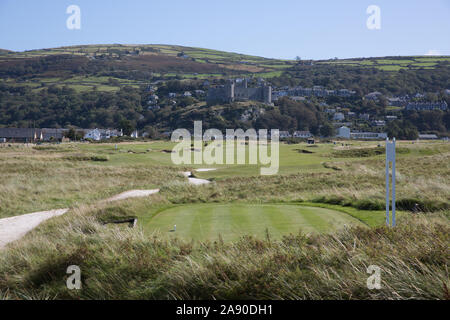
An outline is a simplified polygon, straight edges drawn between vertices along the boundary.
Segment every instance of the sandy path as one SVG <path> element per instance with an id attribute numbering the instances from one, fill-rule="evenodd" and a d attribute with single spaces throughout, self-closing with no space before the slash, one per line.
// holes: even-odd
<path id="1" fill-rule="evenodd" d="M 25 235 L 28 232 L 36 227 L 42 222 L 53 217 L 62 215 L 66 213 L 69 209 L 57 209 L 48 211 L 38 212 L 0 219 L 0 248 L 4 247 L 8 243 L 19 239 Z"/>
<path id="2" fill-rule="evenodd" d="M 32 213 L 23 215 L 0 219 L 0 249 L 4 247 L 9 243 L 19 239 L 43 222 L 51 218 L 65 214 L 70 209 L 65 208 L 63 209 L 59 209 Z M 159 189 L 155 189 L 151 190 L 133 190 L 122 193 L 103 201 L 109 202 L 138 197 L 145 197 L 159 192 Z"/>
<path id="3" fill-rule="evenodd" d="M 135 190 L 127 191 L 112 197 L 106 200 L 107 201 L 117 201 L 126 199 L 130 198 L 141 197 L 145 197 L 159 192 L 161 190 L 159 189 L 155 189 L 151 190 Z"/>
<path id="4" fill-rule="evenodd" d="M 188 171 L 186 172 L 182 172 L 182 174 L 188 178 L 188 181 L 190 184 L 197 185 L 209 184 L 211 181 L 205 179 L 201 179 L 192 177 L 192 172 Z"/>

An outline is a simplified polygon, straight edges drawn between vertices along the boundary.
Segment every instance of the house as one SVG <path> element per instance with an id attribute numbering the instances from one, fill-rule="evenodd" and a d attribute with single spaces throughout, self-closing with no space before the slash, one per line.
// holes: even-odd
<path id="1" fill-rule="evenodd" d="M 347 126 L 343 126 L 339 128 L 336 137 L 348 139 L 350 139 L 351 134 L 350 132 L 350 128 L 346 127 Z"/>
<path id="2" fill-rule="evenodd" d="M 279 138 L 281 139 L 285 138 L 289 138 L 292 137 L 290 133 L 288 132 L 290 131 L 279 131 Z"/>
<path id="3" fill-rule="evenodd" d="M 370 115 L 368 114 L 360 114 L 359 117 L 361 120 L 368 120 L 370 119 Z"/>
<path id="4" fill-rule="evenodd" d="M 296 138 L 308 138 L 312 137 L 312 134 L 308 131 L 296 131 L 293 133 L 293 137 Z"/>
<path id="5" fill-rule="evenodd" d="M 148 99 L 148 105 L 156 105 L 158 103 L 159 97 L 155 94 L 151 95 L 150 95 Z"/>
<path id="6" fill-rule="evenodd" d="M 87 131 L 84 136 L 84 139 L 91 139 L 95 141 L 100 141 L 101 139 L 101 134 L 99 130 L 100 129 L 93 129 L 88 131 Z"/>
<path id="7" fill-rule="evenodd" d="M 407 102 L 406 99 L 398 97 L 394 97 L 392 98 L 388 98 L 388 105 L 393 106 L 401 107 L 405 106 Z"/>
<path id="8" fill-rule="evenodd" d="M 399 117 L 395 116 L 389 115 L 385 117 L 387 121 L 392 121 L 397 119 Z"/>
<path id="9" fill-rule="evenodd" d="M 367 100 L 378 101 L 378 100 L 383 94 L 377 91 L 373 92 L 372 92 L 368 94 L 364 97 Z"/>
<path id="10" fill-rule="evenodd" d="M 297 96 L 290 96 L 289 98 L 294 101 L 305 101 L 306 99 L 305 97 Z"/>
<path id="11" fill-rule="evenodd" d="M 191 97 L 192 96 L 191 92 L 187 91 L 185 92 L 184 92 L 183 96 L 186 97 Z"/>
<path id="12" fill-rule="evenodd" d="M 383 120 L 374 120 L 372 123 L 373 125 L 378 126 L 385 126 L 386 122 Z"/>
<path id="13" fill-rule="evenodd" d="M 17 142 L 26 142 L 43 141 L 43 136 L 41 129 L 27 128 L 0 128 L 0 137 L 6 141 Z"/>
<path id="14" fill-rule="evenodd" d="M 138 131 L 136 130 L 132 132 L 130 136 L 133 138 L 138 138 L 139 136 Z"/>
<path id="15" fill-rule="evenodd" d="M 387 137 L 387 133 L 383 133 L 365 132 L 351 132 L 350 134 L 350 138 L 352 139 L 369 140 L 373 140 L 386 139 Z"/>
<path id="16" fill-rule="evenodd" d="M 61 129 L 43 128 L 45 129 L 41 129 L 42 135 L 42 140 L 47 141 L 62 141 L 66 132 L 69 130 L 67 129 Z"/>
<path id="17" fill-rule="evenodd" d="M 333 119 L 335 121 L 341 121 L 345 120 L 345 117 L 343 113 L 339 112 L 338 112 L 334 114 Z"/>
<path id="18" fill-rule="evenodd" d="M 419 134 L 419 135 L 418 139 L 421 140 L 434 140 L 438 139 L 437 135 L 433 134 Z"/>
<path id="19" fill-rule="evenodd" d="M 442 102 L 436 102 L 438 103 L 430 102 L 412 102 L 407 104 L 406 109 L 407 110 L 425 111 L 426 110 L 440 110 L 444 111 L 448 109 L 448 106 L 445 100 Z"/>
<path id="20" fill-rule="evenodd" d="M 171 98 L 175 98 L 177 95 L 178 94 L 172 92 L 168 94 L 168 97 Z"/>

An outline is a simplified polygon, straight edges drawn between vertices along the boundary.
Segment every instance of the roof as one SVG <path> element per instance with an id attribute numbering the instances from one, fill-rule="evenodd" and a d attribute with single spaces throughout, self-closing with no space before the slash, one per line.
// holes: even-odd
<path id="1" fill-rule="evenodd" d="M 16 138 L 21 139 L 25 138 L 32 139 L 36 136 L 39 136 L 41 132 L 41 129 L 27 128 L 0 128 L 0 138 Z"/>
<path id="2" fill-rule="evenodd" d="M 436 139 L 438 138 L 436 134 L 419 134 L 419 139 Z"/>

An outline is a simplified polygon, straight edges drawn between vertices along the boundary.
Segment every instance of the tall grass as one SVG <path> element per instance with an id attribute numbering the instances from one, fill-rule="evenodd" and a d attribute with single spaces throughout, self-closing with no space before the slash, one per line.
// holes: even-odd
<path id="1" fill-rule="evenodd" d="M 264 240 L 245 236 L 239 242 L 227 243 L 221 241 L 197 243 L 168 239 L 157 234 L 148 236 L 141 230 L 104 226 L 84 208 L 74 211 L 65 217 L 61 217 L 41 227 L 21 241 L 12 245 L 9 249 L 0 253 L 0 291 L 6 299 L 40 299 L 45 298 L 68 299 L 449 299 L 448 249 L 450 232 L 446 218 L 441 215 L 424 216 L 420 215 L 401 218 L 397 228 L 356 228 L 346 229 L 334 235 L 315 235 L 307 236 L 301 233 L 287 236 L 276 242 L 268 234 Z M 82 273 L 82 290 L 67 290 L 66 285 L 66 268 L 72 264 L 79 265 Z M 370 264 L 381 267 L 381 290 L 368 290 L 366 283 L 368 277 L 367 268 Z"/>

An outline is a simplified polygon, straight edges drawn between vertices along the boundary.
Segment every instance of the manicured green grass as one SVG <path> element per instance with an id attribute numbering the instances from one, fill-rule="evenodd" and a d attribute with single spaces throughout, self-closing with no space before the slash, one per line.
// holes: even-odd
<path id="1" fill-rule="evenodd" d="M 147 232 L 157 231 L 170 236 L 174 236 L 189 240 L 217 240 L 220 236 L 224 241 L 236 240 L 245 235 L 253 235 L 260 238 L 265 236 L 267 232 L 271 237 L 278 238 L 291 233 L 295 234 L 301 231 L 305 233 L 327 233 L 351 225 L 364 225 L 362 222 L 342 212 L 329 209 L 296 205 L 278 204 L 196 204 L 177 206 L 163 211 L 149 219 L 144 219 L 144 227 Z M 175 224 L 177 231 L 172 231 Z"/>

